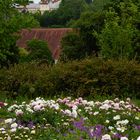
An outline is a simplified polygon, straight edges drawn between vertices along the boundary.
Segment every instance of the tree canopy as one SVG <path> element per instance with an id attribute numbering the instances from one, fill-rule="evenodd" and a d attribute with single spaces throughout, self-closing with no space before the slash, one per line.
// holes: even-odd
<path id="1" fill-rule="evenodd" d="M 40 26 L 39 25 L 39 24 L 31 15 L 20 13 L 13 7 L 14 1 L 10 0 L 0 0 L 0 36 L 0 68 L 3 67 L 7 67 L 10 65 L 18 62 L 19 52 L 18 54 L 18 49 L 16 46 L 16 41 L 18 38 L 17 34 L 16 32 L 23 28 L 34 27 Z"/>
<path id="2" fill-rule="evenodd" d="M 54 27 L 55 25 L 61 27 L 66 27 L 69 22 L 73 21 L 71 20 L 76 20 L 80 18 L 81 12 L 83 12 L 87 7 L 87 5 L 85 1 L 83 0 L 62 0 L 62 2 L 60 4 L 59 8 L 56 10 L 54 10 L 50 12 L 46 11 L 42 16 L 40 20 L 41 26 L 45 27 L 49 27 L 53 26 Z"/>
<path id="3" fill-rule="evenodd" d="M 117 1 L 111 0 L 95 0 L 88 6 L 90 7 L 83 12 L 82 12 L 80 17 L 75 23 L 74 21 L 73 27 L 80 29 L 79 30 L 79 36 L 82 40 L 84 43 L 84 52 L 82 52 L 88 54 L 86 55 L 91 55 L 100 56 L 103 58 L 111 58 L 116 59 L 125 58 L 130 59 L 134 58 L 139 59 L 140 53 L 140 1 L 138 0 L 115 0 Z M 81 48 L 83 47 L 82 45 Z"/>

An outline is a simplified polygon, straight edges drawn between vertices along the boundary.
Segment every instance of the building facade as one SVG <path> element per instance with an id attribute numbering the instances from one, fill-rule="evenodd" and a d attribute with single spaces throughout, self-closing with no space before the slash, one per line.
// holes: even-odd
<path id="1" fill-rule="evenodd" d="M 31 3 L 30 4 L 26 6 L 26 10 L 25 7 L 21 6 L 17 6 L 16 8 L 20 11 L 23 12 L 23 11 L 27 12 L 27 11 L 31 13 L 36 13 L 34 12 L 40 11 L 42 15 L 45 11 L 51 11 L 56 9 L 60 7 L 59 6 L 61 2 L 61 0 L 41 0 L 39 4 Z"/>

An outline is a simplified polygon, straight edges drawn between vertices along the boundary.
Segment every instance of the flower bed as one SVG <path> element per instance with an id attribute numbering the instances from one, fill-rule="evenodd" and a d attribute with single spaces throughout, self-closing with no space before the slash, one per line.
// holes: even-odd
<path id="1" fill-rule="evenodd" d="M 140 108 L 131 103 L 130 99 L 123 101 L 118 99 L 110 100 L 106 100 L 102 102 L 96 101 L 88 101 L 81 98 L 75 99 L 73 100 L 69 97 L 63 99 L 51 100 L 45 100 L 39 97 L 34 100 L 31 100 L 29 103 L 23 102 L 20 104 L 17 103 L 12 105 L 8 105 L 1 102 L 0 111 L 0 118 L 4 118 L 0 120 L 0 139 L 4 139 L 13 140 L 17 139 L 40 140 L 52 140 L 56 139 L 57 140 L 61 139 L 72 140 L 88 140 L 92 139 L 97 140 L 129 140 L 127 139 L 134 140 L 140 140 Z"/>

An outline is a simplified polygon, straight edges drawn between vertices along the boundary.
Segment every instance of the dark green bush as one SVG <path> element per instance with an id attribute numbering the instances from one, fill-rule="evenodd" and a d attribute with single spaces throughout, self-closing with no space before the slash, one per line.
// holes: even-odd
<path id="1" fill-rule="evenodd" d="M 63 62 L 48 68 L 49 67 L 45 65 L 29 64 L 16 65 L 8 70 L 0 70 L 0 92 L 6 92 L 10 96 L 20 96 L 25 95 L 29 97 L 40 96 L 59 96 L 61 95 L 78 97 L 76 96 L 92 96 L 101 95 L 121 97 L 135 97 L 140 98 L 140 64 L 134 61 L 125 61 L 127 60 L 115 61 L 111 60 L 105 61 L 98 59 L 92 58 L 94 59 L 87 59 L 79 61 L 75 61 L 63 64 Z"/>
<path id="2" fill-rule="evenodd" d="M 47 63 L 52 63 L 53 61 L 52 55 L 50 50 L 49 50 L 47 42 L 45 41 L 34 39 L 31 40 L 27 42 L 29 43 L 27 43 L 29 52 L 27 60 L 28 59 L 30 61 L 37 61 L 46 60 L 49 62 Z"/>
<path id="3" fill-rule="evenodd" d="M 63 61 L 70 60 L 74 60 L 84 58 L 82 57 L 86 56 L 86 52 L 84 48 L 84 44 L 82 40 L 78 34 L 79 33 L 76 33 L 72 32 L 74 33 L 69 33 L 64 37 L 63 38 L 61 42 L 62 46 L 61 49 L 62 51 L 61 56 L 61 60 Z"/>

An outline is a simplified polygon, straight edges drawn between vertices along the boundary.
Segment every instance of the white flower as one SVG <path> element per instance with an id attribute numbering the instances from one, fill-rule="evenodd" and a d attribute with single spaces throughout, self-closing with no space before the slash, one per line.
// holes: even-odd
<path id="1" fill-rule="evenodd" d="M 32 129 L 31 134 L 35 134 L 35 130 L 33 130 Z"/>
<path id="2" fill-rule="evenodd" d="M 140 136 L 136 139 L 139 140 L 140 140 Z"/>
<path id="3" fill-rule="evenodd" d="M 78 112 L 81 112 L 83 110 L 79 109 L 78 108 Z"/>
<path id="4" fill-rule="evenodd" d="M 24 130 L 29 130 L 29 128 L 27 127 L 23 127 Z"/>
<path id="5" fill-rule="evenodd" d="M 115 103 L 114 105 L 114 109 L 115 109 L 119 110 L 120 108 L 119 103 Z"/>
<path id="6" fill-rule="evenodd" d="M 23 111 L 20 109 L 21 110 L 17 110 L 15 111 L 17 116 L 23 115 Z"/>
<path id="7" fill-rule="evenodd" d="M 11 138 L 8 134 L 7 140 L 11 140 Z"/>
<path id="8" fill-rule="evenodd" d="M 73 110 L 71 116 L 72 114 L 72 117 L 76 118 L 77 116 L 78 115 L 76 110 Z"/>
<path id="9" fill-rule="evenodd" d="M 15 136 L 15 139 L 20 139 L 20 137 L 19 136 Z"/>
<path id="10" fill-rule="evenodd" d="M 127 129 L 124 127 L 118 127 L 117 130 L 123 132 Z"/>
<path id="11" fill-rule="evenodd" d="M 78 108 L 75 104 L 72 108 L 73 110 L 77 110 Z"/>
<path id="12" fill-rule="evenodd" d="M 124 126 L 125 125 L 129 123 L 129 119 L 128 121 L 127 119 L 123 121 Z"/>
<path id="13" fill-rule="evenodd" d="M 5 128 L 0 128 L 0 131 L 5 131 Z"/>
<path id="14" fill-rule="evenodd" d="M 4 102 L 4 106 L 7 106 L 9 104 L 5 103 Z"/>
<path id="15" fill-rule="evenodd" d="M 128 140 L 128 138 L 126 137 L 121 137 L 120 140 Z"/>
<path id="16" fill-rule="evenodd" d="M 107 127 L 111 130 L 113 130 L 115 128 L 111 126 Z"/>
<path id="17" fill-rule="evenodd" d="M 88 103 L 87 100 L 83 100 L 82 103 L 84 105 L 86 105 Z"/>
<path id="18" fill-rule="evenodd" d="M 13 119 L 11 118 L 7 119 L 5 121 L 6 125 L 8 123 L 12 123 L 13 121 Z"/>
<path id="19" fill-rule="evenodd" d="M 35 112 L 31 109 L 32 108 L 27 107 L 26 110 L 31 113 Z"/>
<path id="20" fill-rule="evenodd" d="M 64 114 L 68 114 L 66 115 L 71 116 L 71 111 L 67 109 L 67 110 L 64 111 Z"/>
<path id="21" fill-rule="evenodd" d="M 101 140 L 111 140 L 111 136 L 107 134 L 103 135 Z"/>
<path id="22" fill-rule="evenodd" d="M 106 123 L 109 123 L 111 121 L 107 120 L 106 119 Z"/>
<path id="23" fill-rule="evenodd" d="M 36 111 L 40 111 L 41 110 L 41 106 L 40 105 L 36 105 L 35 107 L 34 105 L 34 110 Z"/>
<path id="24" fill-rule="evenodd" d="M 7 140 L 11 140 L 11 138 L 8 134 Z"/>
<path id="25" fill-rule="evenodd" d="M 135 119 L 138 120 L 140 119 L 140 118 L 136 116 Z"/>
<path id="26" fill-rule="evenodd" d="M 119 120 L 120 119 L 120 115 L 117 115 L 112 118 L 115 120 Z"/>
<path id="27" fill-rule="evenodd" d="M 7 132 L 5 131 L 3 131 L 0 133 L 4 134 Z"/>
<path id="28" fill-rule="evenodd" d="M 96 111 L 95 113 L 94 111 L 94 115 L 96 115 L 100 113 Z"/>
<path id="29" fill-rule="evenodd" d="M 56 104 L 52 105 L 52 109 L 53 108 L 56 110 L 60 109 L 59 108 L 59 104 Z"/>
<path id="30" fill-rule="evenodd" d="M 129 120 L 125 119 L 127 120 L 117 121 L 117 125 L 121 125 L 119 124 L 123 125 L 127 125 L 129 122 Z"/>
<path id="31" fill-rule="evenodd" d="M 93 106 L 94 108 L 94 102 L 93 101 L 89 101 L 87 104 L 90 106 Z"/>
<path id="32" fill-rule="evenodd" d="M 103 104 L 102 107 L 101 105 L 99 109 L 108 110 L 111 106 L 108 104 Z"/>
<path id="33" fill-rule="evenodd" d="M 68 122 L 64 122 L 63 125 L 68 126 L 70 124 Z"/>
<path id="34" fill-rule="evenodd" d="M 16 132 L 17 129 L 15 128 L 13 128 L 9 131 L 14 132 Z"/>
<path id="35" fill-rule="evenodd" d="M 13 123 L 12 125 L 11 123 L 11 128 L 15 128 L 19 125 L 17 123 Z"/>

